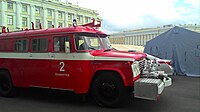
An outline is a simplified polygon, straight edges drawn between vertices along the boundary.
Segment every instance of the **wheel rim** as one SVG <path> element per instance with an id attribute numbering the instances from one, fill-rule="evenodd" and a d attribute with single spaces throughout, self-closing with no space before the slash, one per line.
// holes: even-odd
<path id="1" fill-rule="evenodd" d="M 112 101 L 116 99 L 119 93 L 119 91 L 116 84 L 112 82 L 103 82 L 99 85 L 98 90 L 98 92 L 99 96 L 105 100 Z"/>

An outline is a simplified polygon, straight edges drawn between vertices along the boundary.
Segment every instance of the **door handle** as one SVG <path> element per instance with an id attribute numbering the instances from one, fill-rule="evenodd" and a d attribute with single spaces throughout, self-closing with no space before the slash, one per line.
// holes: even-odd
<path id="1" fill-rule="evenodd" d="M 49 57 L 54 58 L 56 56 L 52 53 L 49 53 Z"/>

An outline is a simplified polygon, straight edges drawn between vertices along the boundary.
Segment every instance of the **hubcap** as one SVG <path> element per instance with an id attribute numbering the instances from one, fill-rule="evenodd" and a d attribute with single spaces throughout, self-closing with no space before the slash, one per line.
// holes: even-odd
<path id="1" fill-rule="evenodd" d="M 102 98 L 109 100 L 113 100 L 117 97 L 118 91 L 116 85 L 114 83 L 104 82 L 100 85 L 99 90 L 99 92 Z"/>

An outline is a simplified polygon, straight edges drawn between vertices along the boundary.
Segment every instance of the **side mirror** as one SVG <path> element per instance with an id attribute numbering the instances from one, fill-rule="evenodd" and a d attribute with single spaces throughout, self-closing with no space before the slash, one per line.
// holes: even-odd
<path id="1" fill-rule="evenodd" d="M 70 53 L 70 43 L 69 42 L 65 42 L 65 51 L 66 53 Z"/>

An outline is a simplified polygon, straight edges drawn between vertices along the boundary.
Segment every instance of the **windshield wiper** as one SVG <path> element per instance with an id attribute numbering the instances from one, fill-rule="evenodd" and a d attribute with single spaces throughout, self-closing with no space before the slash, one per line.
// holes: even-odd
<path id="1" fill-rule="evenodd" d="M 114 50 L 118 50 L 113 47 L 112 48 Z"/>
<path id="2" fill-rule="evenodd" d="M 93 47 L 89 46 L 88 48 L 93 50 L 97 50 Z"/>
<path id="3" fill-rule="evenodd" d="M 104 52 L 111 51 L 111 49 L 105 49 Z"/>

